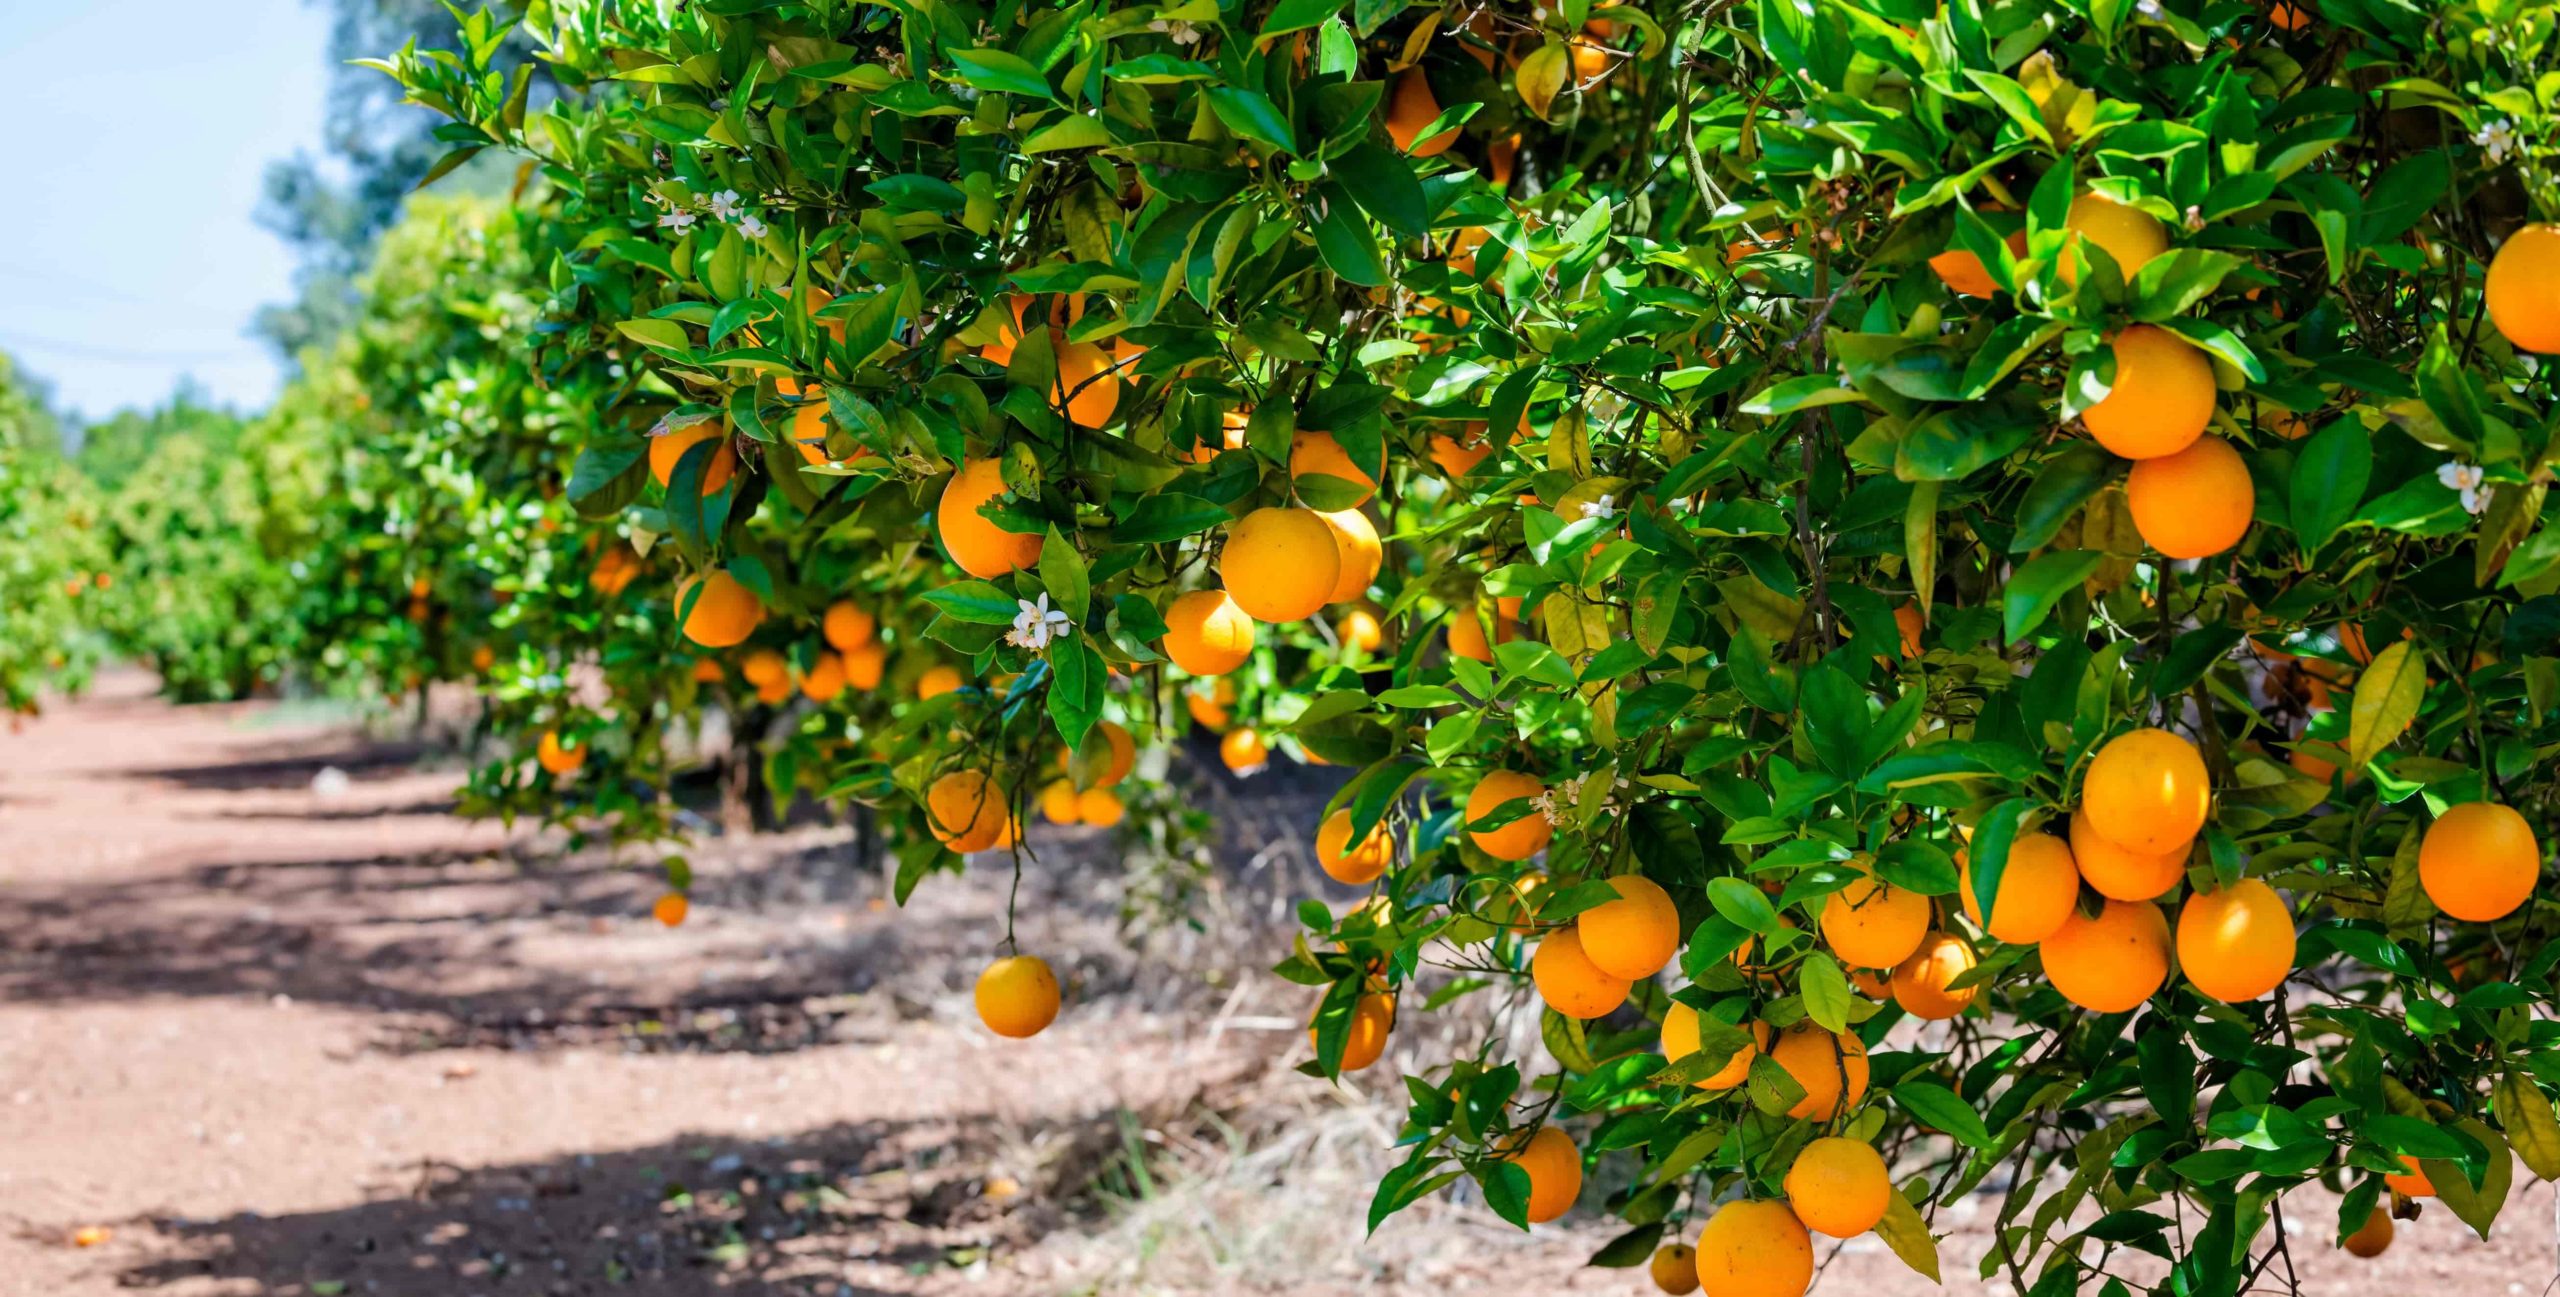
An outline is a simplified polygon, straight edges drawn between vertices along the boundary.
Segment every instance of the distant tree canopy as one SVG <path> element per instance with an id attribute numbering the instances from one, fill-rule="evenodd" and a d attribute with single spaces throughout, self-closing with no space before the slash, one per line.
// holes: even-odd
<path id="1" fill-rule="evenodd" d="M 258 220 L 292 248 L 298 261 L 293 299 L 260 310 L 252 329 L 292 364 L 306 348 L 331 339 L 355 322 L 363 306 L 358 282 L 380 238 L 399 218 L 406 198 L 448 146 L 433 138 L 440 116 L 403 101 L 399 86 L 352 61 L 415 43 L 424 49 L 451 46 L 458 31 L 452 14 L 437 0 L 310 0 L 330 7 L 333 17 L 328 49 L 332 72 L 321 149 L 269 165 Z M 493 159 L 443 183 L 455 189 L 493 192 L 502 187 L 509 167 Z"/>

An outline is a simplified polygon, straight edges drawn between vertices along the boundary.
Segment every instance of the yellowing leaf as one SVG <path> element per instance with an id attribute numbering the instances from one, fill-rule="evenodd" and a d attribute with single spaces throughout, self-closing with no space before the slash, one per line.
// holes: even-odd
<path id="1" fill-rule="evenodd" d="M 2416 717 L 2426 690 L 2423 662 L 2409 641 L 2397 641 L 2379 653 L 2356 685 L 2351 708 L 2348 753 L 2352 767 L 2361 768 L 2397 739 Z"/>
<path id="2" fill-rule="evenodd" d="M 2552 1103 L 2529 1077 L 2512 1068 L 2503 1073 L 2492 1090 L 2497 1113 L 2514 1150 L 2536 1176 L 2546 1180 L 2560 1179 L 2560 1120 L 2556 1120 Z"/>
<path id="3" fill-rule="evenodd" d="M 1515 88 L 1528 108 L 1542 120 L 1551 120 L 1550 111 L 1553 99 L 1562 90 L 1570 75 L 1570 58 L 1563 45 L 1551 39 L 1522 60 L 1514 73 Z"/>
<path id="4" fill-rule="evenodd" d="M 1901 1191 L 1889 1194 L 1885 1215 L 1876 1227 L 1876 1232 L 1902 1261 L 1914 1271 L 1926 1277 L 1934 1284 L 1942 1282 L 1936 1245 L 1925 1222 Z"/>

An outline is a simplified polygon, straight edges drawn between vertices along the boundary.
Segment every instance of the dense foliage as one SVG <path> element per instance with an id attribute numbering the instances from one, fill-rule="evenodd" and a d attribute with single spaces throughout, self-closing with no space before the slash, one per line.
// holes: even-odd
<path id="1" fill-rule="evenodd" d="M 1541 997 L 1545 1056 L 1418 1059 L 1401 1166 L 1378 1187 L 1372 1223 L 1464 1176 L 1514 1222 L 1561 1214 L 1593 1158 L 1626 1165 L 1604 1207 L 1629 1227 L 1598 1259 L 1720 1294 L 1800 1290 L 1807 1233 L 1879 1233 L 1915 1270 L 1937 1274 L 1934 1213 L 1997 1174 L 2009 1185 L 1983 1267 L 2027 1291 L 2233 1292 L 2291 1262 L 2272 1204 L 2314 1179 L 2344 1191 L 2335 1237 L 2368 1255 L 2422 1196 L 2487 1234 L 2522 1160 L 2560 1176 L 2548 902 L 2537 897 L 2560 703 L 2560 534 L 2544 527 L 2560 285 L 2547 65 L 2559 11 L 2539 2 L 1848 0 L 1708 6 L 1289 0 L 1158 5 L 551 0 L 378 63 L 450 123 L 440 173 L 498 149 L 527 160 L 503 210 L 420 208 L 383 251 L 359 327 L 266 422 L 284 445 L 327 447 L 296 625 L 308 661 L 399 684 L 483 671 L 511 756 L 474 777 L 473 807 L 661 836 L 664 786 L 705 716 L 726 713 L 768 795 L 876 808 L 898 855 L 898 894 L 1018 838 L 1025 817 L 1117 824 L 1133 755 L 1206 725 L 1239 768 L 1282 754 L 1353 771 L 1314 839 L 1328 872 L 1377 896 L 1346 916 L 1315 904 L 1280 975 L 1308 986 L 1317 1074 L 1370 1066 L 1397 1021 L 1470 994 Z M 1006 935 L 978 999 L 992 1029 L 1031 1036 L 1058 1010 L 1055 979 Z"/>

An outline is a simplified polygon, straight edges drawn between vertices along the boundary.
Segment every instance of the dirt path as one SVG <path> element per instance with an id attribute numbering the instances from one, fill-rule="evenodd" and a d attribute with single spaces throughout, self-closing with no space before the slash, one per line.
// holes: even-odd
<path id="1" fill-rule="evenodd" d="M 1026 883 L 1023 940 L 1060 964 L 1077 1008 L 1029 1049 L 977 1031 L 966 994 L 1000 914 L 1001 878 L 935 879 L 901 912 L 848 860 L 846 834 L 809 829 L 701 851 L 695 920 L 671 933 L 646 920 L 651 872 L 449 815 L 454 772 L 321 719 L 264 704 L 172 709 L 129 672 L 0 744 L 0 1297 L 579 1293 L 868 1294 L 1434 1291 L 1628 1293 L 1642 1276 L 1578 1268 L 1605 1230 L 1595 1222 L 1523 1237 L 1475 1211 L 1432 1205 L 1360 1245 L 1360 1212 L 1392 1136 L 1393 1111 L 1274 1070 L 1298 1033 L 1260 951 L 1129 950 L 1090 877 L 1071 890 Z M 2376 1267 L 2306 1247 L 2306 1292 L 2347 1294 L 2427 1282 L 2446 1293 L 2536 1292 L 2549 1272 L 2547 1188 L 2521 1192 L 2495 1248 L 2433 1211 Z M 1872 1239 L 1844 1248 L 1815 1291 L 1923 1291 Z M 2007 1291 L 1966 1284 L 1989 1206 L 1950 1214 L 1949 1292 Z M 1220 1125 L 1220 1114 L 1273 1113 L 1252 1131 Z"/>
<path id="2" fill-rule="evenodd" d="M 646 920 L 650 873 L 590 858 L 553 859 L 536 839 L 449 816 L 450 770 L 419 769 L 415 753 L 254 706 L 173 710 L 150 699 L 146 678 L 124 674 L 0 744 L 0 894 L 18 914 L 0 943 L 0 1292 L 582 1292 L 633 1279 L 657 1291 L 926 1292 L 970 1272 L 973 1253 L 1053 1226 L 1048 1173 L 1120 1111 L 1176 1111 L 1259 1065 L 1264 1037 L 1237 1031 L 1204 1046 L 1147 1014 L 1076 1015 L 1043 1039 L 1036 1079 L 969 1018 L 961 962 L 982 959 L 992 918 L 988 886 L 934 888 L 903 914 L 880 907 L 828 834 L 777 835 L 742 855 L 704 854 L 695 921 L 671 933 Z M 1073 946 L 1067 977 L 1113 982 L 1104 926 L 1072 917 L 1029 921 L 1025 935 Z M 112 1229 L 103 1245 L 71 1245 L 82 1226 Z"/>

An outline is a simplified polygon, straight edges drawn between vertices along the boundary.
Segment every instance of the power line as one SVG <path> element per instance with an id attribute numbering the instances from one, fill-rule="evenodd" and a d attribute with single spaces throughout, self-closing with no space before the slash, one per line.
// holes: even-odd
<path id="1" fill-rule="evenodd" d="M 82 359 L 119 364 L 160 366 L 209 363 L 231 363 L 263 356 L 256 346 L 245 343 L 231 350 L 219 351 L 177 352 L 144 351 L 39 337 L 0 329 L 0 344 L 27 351 L 41 351 Z"/>

